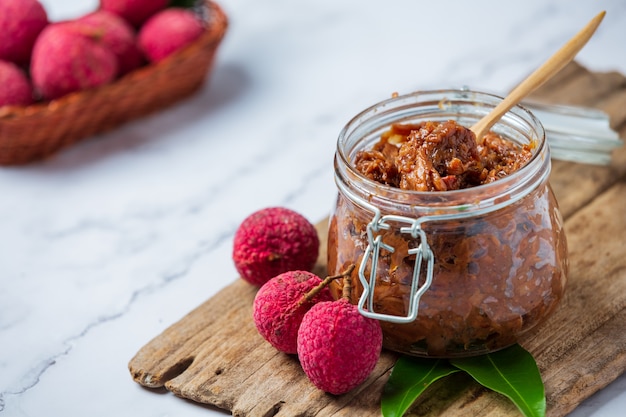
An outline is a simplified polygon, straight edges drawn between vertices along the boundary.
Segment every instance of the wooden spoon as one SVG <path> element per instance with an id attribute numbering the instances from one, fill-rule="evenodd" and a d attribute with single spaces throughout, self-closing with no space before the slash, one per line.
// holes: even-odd
<path id="1" fill-rule="evenodd" d="M 553 76 L 572 60 L 592 36 L 603 19 L 607 12 L 603 11 L 596 16 L 579 32 L 560 49 L 515 88 L 488 114 L 470 128 L 475 133 L 478 143 L 482 143 L 482 139 L 492 126 L 496 122 L 508 111 L 525 97 Z"/>

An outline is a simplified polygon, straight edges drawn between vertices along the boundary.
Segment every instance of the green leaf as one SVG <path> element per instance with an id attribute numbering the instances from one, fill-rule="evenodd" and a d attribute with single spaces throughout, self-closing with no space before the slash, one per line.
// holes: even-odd
<path id="1" fill-rule="evenodd" d="M 437 380 L 460 370 L 450 365 L 447 360 L 437 359 L 428 359 L 403 356 L 398 359 L 386 384 L 382 395 L 381 408 L 383 417 L 401 417 L 408 409 L 419 395 L 430 385 Z"/>
<path id="2" fill-rule="evenodd" d="M 544 417 L 546 412 L 545 389 L 537 365 L 532 355 L 520 346 L 516 344 L 508 348 L 493 353 L 472 357 L 465 358 L 451 359 L 450 363 L 468 373 L 480 384 L 509 398 L 520 410 L 527 417 Z"/>
<path id="3" fill-rule="evenodd" d="M 195 7 L 200 2 L 197 0 L 170 0 L 169 7 L 174 7 L 191 8 Z"/>

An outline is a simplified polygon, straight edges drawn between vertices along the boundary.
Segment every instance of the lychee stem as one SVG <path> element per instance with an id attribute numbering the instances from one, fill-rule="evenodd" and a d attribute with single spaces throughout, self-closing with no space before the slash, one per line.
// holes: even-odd
<path id="1" fill-rule="evenodd" d="M 352 264 L 344 271 L 337 275 L 331 276 L 327 276 L 322 282 L 312 289 L 299 300 L 298 306 L 310 301 L 325 287 L 331 282 L 336 279 L 343 278 L 349 279 L 351 274 L 355 268 L 355 264 Z"/>
<path id="2" fill-rule="evenodd" d="M 352 287 L 352 281 L 351 276 L 347 276 L 345 280 L 344 278 L 342 292 L 342 299 L 345 299 L 349 301 L 351 299 Z"/>

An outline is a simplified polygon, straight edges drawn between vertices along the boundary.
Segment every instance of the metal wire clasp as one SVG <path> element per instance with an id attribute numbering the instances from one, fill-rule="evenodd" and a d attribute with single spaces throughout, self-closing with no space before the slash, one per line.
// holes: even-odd
<path id="1" fill-rule="evenodd" d="M 428 217 L 421 217 L 417 219 L 394 215 L 381 216 L 380 210 L 376 209 L 373 219 L 367 226 L 368 245 L 364 253 L 358 273 L 360 281 L 364 289 L 357 306 L 360 313 L 365 316 L 379 320 L 397 323 L 408 323 L 414 321 L 417 317 L 420 298 L 431 285 L 433 276 L 434 256 L 428 243 L 426 234 L 422 227 L 423 222 L 428 221 Z M 408 225 L 400 227 L 400 233 L 407 234 L 420 242 L 417 246 L 408 250 L 408 254 L 416 256 L 410 292 L 408 311 L 407 316 L 400 316 L 378 313 L 374 310 L 374 300 L 376 280 L 380 250 L 384 249 L 392 253 L 396 249 L 382 241 L 382 235 L 376 234 L 382 230 L 389 230 L 391 226 L 389 221 Z M 422 262 L 426 264 L 425 280 L 422 285 L 419 285 L 422 267 Z M 370 275 L 366 278 L 365 271 L 369 259 L 371 262 Z"/>

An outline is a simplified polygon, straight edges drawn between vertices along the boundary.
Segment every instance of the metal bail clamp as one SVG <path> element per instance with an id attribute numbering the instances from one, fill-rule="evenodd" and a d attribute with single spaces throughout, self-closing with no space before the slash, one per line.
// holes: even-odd
<path id="1" fill-rule="evenodd" d="M 363 315 L 374 319 L 396 323 L 411 323 L 417 318 L 420 298 L 428 289 L 432 283 L 434 262 L 434 255 L 427 241 L 426 233 L 422 228 L 422 224 L 427 221 L 429 217 L 421 217 L 417 219 L 393 215 L 381 216 L 380 210 L 376 209 L 373 219 L 367 226 L 368 245 L 365 251 L 358 271 L 359 279 L 363 287 L 363 292 L 357 305 L 359 312 Z M 414 248 L 408 249 L 408 255 L 416 255 L 411 286 L 408 313 L 405 317 L 374 312 L 374 301 L 376 280 L 380 250 L 384 249 L 393 253 L 395 248 L 383 242 L 380 234 L 374 235 L 382 230 L 388 230 L 392 227 L 388 222 L 404 223 L 409 226 L 400 227 L 400 233 L 409 234 L 415 239 L 419 239 L 419 244 Z M 419 283 L 422 267 L 422 263 L 426 263 L 425 279 L 421 287 Z M 369 259 L 371 261 L 370 276 L 366 278 L 365 271 Z"/>

